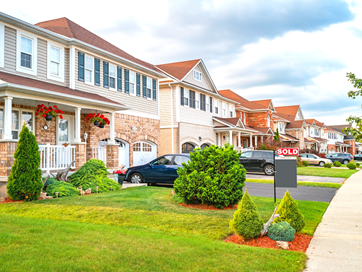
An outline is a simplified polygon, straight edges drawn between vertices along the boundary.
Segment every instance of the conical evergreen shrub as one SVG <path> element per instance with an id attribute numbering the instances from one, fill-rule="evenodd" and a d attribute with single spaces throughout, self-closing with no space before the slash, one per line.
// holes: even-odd
<path id="1" fill-rule="evenodd" d="M 274 222 L 287 222 L 297 231 L 295 232 L 300 232 L 303 228 L 305 225 L 304 217 L 302 213 L 299 211 L 297 203 L 294 200 L 290 195 L 288 190 L 287 190 L 278 208 L 276 213 L 280 215 L 280 217 L 275 219 Z"/>
<path id="2" fill-rule="evenodd" d="M 260 216 L 257 211 L 256 206 L 250 197 L 246 190 L 241 200 L 238 205 L 237 211 L 234 214 L 233 218 L 230 222 L 230 228 L 234 230 L 236 234 L 243 237 L 244 239 L 248 239 L 253 238 L 259 236 L 260 233 L 263 227 L 263 222 Z"/>
<path id="3" fill-rule="evenodd" d="M 7 193 L 12 200 L 24 200 L 27 195 L 29 200 L 36 200 L 39 198 L 41 190 L 43 186 L 41 179 L 42 172 L 39 168 L 40 164 L 40 159 L 39 148 L 34 135 L 29 131 L 28 127 L 24 124 L 20 133 L 16 151 L 14 155 L 15 160 L 13 166 L 12 166 L 10 175 L 8 179 L 7 189 Z"/>

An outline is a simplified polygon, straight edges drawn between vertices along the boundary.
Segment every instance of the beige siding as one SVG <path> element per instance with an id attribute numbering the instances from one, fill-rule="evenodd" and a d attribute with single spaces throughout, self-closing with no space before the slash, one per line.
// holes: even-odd
<path id="1" fill-rule="evenodd" d="M 160 88 L 159 96 L 160 102 L 160 126 L 170 126 L 172 125 L 172 121 L 171 114 L 172 116 L 171 109 L 171 90 L 168 88 Z"/>
<path id="2" fill-rule="evenodd" d="M 37 73 L 38 79 L 40 79 L 46 81 L 47 79 L 47 41 L 46 41 L 39 38 L 37 40 L 38 45 L 38 49 L 37 60 L 38 60 L 37 67 Z"/>
<path id="3" fill-rule="evenodd" d="M 16 30 L 5 26 L 5 59 L 4 64 L 5 71 L 13 73 L 17 72 L 16 71 Z"/>
<path id="4" fill-rule="evenodd" d="M 142 73 L 141 76 L 141 97 L 136 96 L 124 93 L 125 88 L 124 72 L 124 68 L 122 65 L 122 92 L 115 90 L 108 89 L 103 87 L 103 59 L 91 54 L 85 54 L 89 56 L 95 57 L 100 59 L 100 86 L 93 85 L 87 84 L 83 82 L 78 80 L 78 52 L 76 49 L 75 57 L 76 61 L 75 66 L 75 88 L 78 90 L 99 94 L 117 102 L 132 108 L 131 111 L 136 111 L 147 114 L 158 115 L 158 105 L 159 93 L 157 93 L 157 101 L 147 99 L 142 97 Z M 111 64 L 116 65 L 118 64 L 107 61 Z M 139 71 L 129 69 L 132 71 L 137 72 Z"/>
<path id="5" fill-rule="evenodd" d="M 195 80 L 193 77 L 193 70 L 191 70 L 189 74 L 185 77 L 184 81 L 195 85 L 206 89 L 211 91 L 212 89 L 211 83 L 209 82 L 208 81 L 207 76 L 205 71 L 199 66 L 201 66 L 200 64 L 193 69 L 202 73 L 202 81 Z"/>
<path id="6" fill-rule="evenodd" d="M 69 48 L 65 48 L 64 53 L 64 63 L 65 61 L 64 70 L 64 77 L 65 85 L 69 87 L 70 81 L 69 83 L 70 77 L 70 50 Z"/>

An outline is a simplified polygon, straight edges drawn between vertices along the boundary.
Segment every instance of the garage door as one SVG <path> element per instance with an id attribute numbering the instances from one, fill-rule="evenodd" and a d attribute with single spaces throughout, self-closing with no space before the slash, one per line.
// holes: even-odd
<path id="1" fill-rule="evenodd" d="M 145 164 L 149 162 L 157 157 L 157 146 L 154 144 L 150 142 L 136 142 L 133 146 L 133 166 L 136 166 Z"/>

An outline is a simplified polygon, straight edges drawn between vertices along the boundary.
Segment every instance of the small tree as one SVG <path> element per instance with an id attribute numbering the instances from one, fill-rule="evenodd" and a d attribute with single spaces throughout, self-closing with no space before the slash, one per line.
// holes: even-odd
<path id="1" fill-rule="evenodd" d="M 274 140 L 275 142 L 279 142 L 280 138 L 279 135 L 279 131 L 277 127 L 275 134 L 274 132 Z"/>
<path id="2" fill-rule="evenodd" d="M 240 235 L 245 239 L 253 238 L 258 236 L 263 228 L 263 222 L 260 216 L 257 211 L 256 206 L 250 197 L 246 190 L 240 202 L 232 220 L 230 222 L 230 228 L 234 230 L 236 234 Z"/>
<path id="3" fill-rule="evenodd" d="M 29 131 L 28 127 L 24 124 L 20 133 L 17 148 L 14 156 L 15 160 L 13 166 L 12 166 L 10 175 L 8 179 L 7 190 L 10 199 L 15 200 L 24 200 L 27 195 L 28 200 L 36 200 L 39 198 L 41 190 L 43 186 L 41 179 L 42 172 L 39 168 L 40 164 L 40 159 L 39 148 L 34 135 Z"/>
<path id="4" fill-rule="evenodd" d="M 282 222 L 284 221 L 289 223 L 296 231 L 296 232 L 300 232 L 303 228 L 305 225 L 304 217 L 302 213 L 299 211 L 297 203 L 294 200 L 290 195 L 288 190 L 287 190 L 277 210 L 277 214 L 281 215 L 280 216 L 280 217 L 275 219 L 274 222 Z"/>

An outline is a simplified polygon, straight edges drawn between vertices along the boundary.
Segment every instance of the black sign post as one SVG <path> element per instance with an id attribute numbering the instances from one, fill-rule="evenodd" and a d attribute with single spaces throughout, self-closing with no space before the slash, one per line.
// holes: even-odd
<path id="1" fill-rule="evenodd" d="M 276 179 L 275 181 L 276 175 L 276 161 L 275 150 L 273 151 L 274 163 L 274 202 L 276 205 Z"/>

